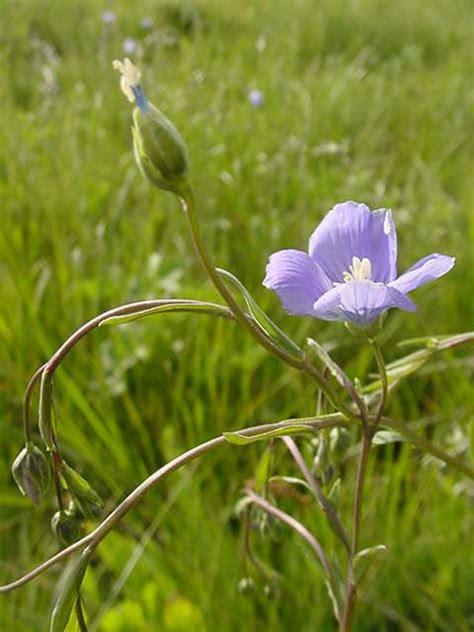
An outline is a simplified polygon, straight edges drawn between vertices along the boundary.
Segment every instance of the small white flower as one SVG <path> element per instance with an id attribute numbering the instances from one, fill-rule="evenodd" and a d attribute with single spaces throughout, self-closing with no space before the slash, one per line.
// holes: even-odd
<path id="1" fill-rule="evenodd" d="M 123 93 L 131 103 L 135 101 L 135 96 L 134 87 L 135 89 L 139 86 L 141 75 L 140 70 L 131 62 L 129 58 L 125 58 L 123 62 L 116 60 L 113 61 L 113 68 L 117 70 L 121 73 L 120 87 Z"/>

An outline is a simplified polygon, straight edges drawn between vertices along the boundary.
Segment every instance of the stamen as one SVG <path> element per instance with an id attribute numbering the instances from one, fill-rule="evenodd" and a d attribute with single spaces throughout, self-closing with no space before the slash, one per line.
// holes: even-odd
<path id="1" fill-rule="evenodd" d="M 372 280 L 371 260 L 365 257 L 362 260 L 358 257 L 354 256 L 352 259 L 352 263 L 349 267 L 349 271 L 345 271 L 343 274 L 343 281 L 346 282 L 366 280 Z"/>

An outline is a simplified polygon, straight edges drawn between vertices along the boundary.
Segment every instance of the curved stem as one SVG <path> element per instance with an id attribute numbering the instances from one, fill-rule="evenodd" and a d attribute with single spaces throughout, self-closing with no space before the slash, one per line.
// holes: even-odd
<path id="1" fill-rule="evenodd" d="M 44 371 L 47 370 L 51 377 L 60 363 L 82 338 L 110 318 L 134 314 L 149 309 L 163 307 L 174 304 L 182 306 L 184 312 L 186 309 L 186 305 L 194 306 L 196 301 L 189 299 L 158 299 L 156 300 L 138 301 L 107 310 L 91 319 L 74 331 L 56 351 L 47 362 L 37 369 L 30 380 L 25 391 L 23 411 L 23 421 L 25 438 L 28 442 L 31 438 L 30 406 L 32 393 L 35 386 L 41 378 Z M 225 307 L 211 303 L 206 303 L 207 306 L 222 309 L 222 315 L 232 319 L 233 315 L 230 311 L 226 311 Z"/>
<path id="2" fill-rule="evenodd" d="M 262 331 L 247 315 L 228 289 L 218 272 L 205 246 L 197 219 L 195 204 L 192 189 L 188 186 L 184 191 L 180 199 L 182 207 L 188 222 L 193 242 L 200 260 L 208 275 L 219 293 L 229 306 L 239 323 L 251 333 L 253 337 L 257 339 L 260 344 L 269 351 L 295 368 L 301 368 L 302 364 L 302 360 L 298 360 L 273 343 Z"/>
<path id="3" fill-rule="evenodd" d="M 332 505 L 326 497 L 316 479 L 308 467 L 303 457 L 294 440 L 287 435 L 283 440 L 290 453 L 310 486 L 314 496 L 325 514 L 333 530 L 339 538 L 348 552 L 351 551 L 349 536 L 344 526 L 335 511 Z"/>
<path id="4" fill-rule="evenodd" d="M 219 435 L 183 453 L 157 470 L 136 487 L 102 522 L 97 528 L 73 544 L 59 552 L 22 577 L 8 584 L 0 586 L 0 593 L 9 592 L 24 585 L 53 566 L 61 561 L 74 552 L 85 547 L 96 547 L 99 543 L 130 510 L 138 503 L 148 490 L 170 474 L 202 455 L 228 443 L 224 435 Z M 266 424 L 262 424 L 241 430 L 239 433 L 250 437 L 268 430 L 276 430 L 290 424 L 292 420 Z M 347 423 L 342 415 L 333 415 L 327 420 L 307 420 L 308 425 L 317 430 L 323 428 L 340 426 Z"/>
<path id="5" fill-rule="evenodd" d="M 227 288 L 219 274 L 206 248 L 202 237 L 197 219 L 195 204 L 192 189 L 188 186 L 182 193 L 180 199 L 182 207 L 188 222 L 193 242 L 199 258 L 209 277 L 217 290 L 228 305 L 239 322 L 265 349 L 291 366 L 304 372 L 316 383 L 336 409 L 344 413 L 347 417 L 355 419 L 356 415 L 346 403 L 339 398 L 329 383 L 319 371 L 310 363 L 306 357 L 296 358 L 274 343 L 244 311 Z"/>

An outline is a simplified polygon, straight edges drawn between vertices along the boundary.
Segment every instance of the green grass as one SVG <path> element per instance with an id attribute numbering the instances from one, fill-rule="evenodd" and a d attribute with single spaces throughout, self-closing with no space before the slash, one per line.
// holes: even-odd
<path id="1" fill-rule="evenodd" d="M 457 256 L 457 266 L 445 279 L 416 293 L 417 314 L 392 313 L 388 324 L 387 359 L 397 357 L 396 342 L 404 337 L 471 330 L 474 319 L 474 205 L 472 179 L 472 4 L 468 1 L 298 0 L 107 3 L 93 0 L 1 0 L 0 48 L 2 120 L 0 142 L 1 229 L 0 234 L 0 474 L 0 556 L 2 581 L 15 577 L 57 549 L 48 525 L 55 506 L 51 497 L 37 511 L 17 494 L 8 469 L 22 442 L 21 397 L 28 378 L 70 332 L 99 311 L 133 300 L 168 296 L 217 300 L 196 261 L 179 207 L 171 196 L 153 191 L 138 173 L 131 151 L 130 108 L 120 92 L 110 61 L 123 57 L 122 42 L 127 35 L 137 38 L 147 94 L 174 120 L 187 142 L 204 235 L 218 264 L 235 272 L 280 325 L 299 341 L 310 335 L 328 343 L 351 375 L 366 375 L 371 359 L 341 326 L 285 316 L 275 297 L 260 287 L 268 254 L 282 247 L 304 248 L 310 232 L 334 202 L 350 199 L 392 208 L 399 234 L 400 270 L 434 250 Z M 124 327 L 96 331 L 73 352 L 56 376 L 56 404 L 61 443 L 70 461 L 102 492 L 109 509 L 144 477 L 176 453 L 225 429 L 314 412 L 314 389 L 291 370 L 266 355 L 234 324 L 196 316 L 164 316 Z M 258 556 L 281 574 L 279 593 L 268 598 L 259 579 L 255 593 L 243 595 L 236 588 L 243 574 L 241 530 L 232 510 L 262 451 L 261 447 L 223 449 L 150 493 L 100 548 L 84 589 L 89 613 L 98 613 L 104 602 L 110 607 L 98 629 L 110 632 L 135 630 L 324 631 L 333 629 L 330 607 L 319 572 L 297 537 L 280 527 L 272 538 L 253 537 Z M 360 631 L 468 631 L 474 625 L 472 529 L 468 495 L 462 477 L 425 461 L 414 449 L 380 447 L 372 461 L 364 508 L 363 547 L 384 542 L 389 551 L 368 574 L 358 623 Z M 439 445 L 452 450 L 466 442 L 474 411 L 472 354 L 460 349 L 439 359 L 434 370 L 411 379 L 391 400 L 389 414 L 403 420 L 429 419 L 428 436 Z M 52 593 L 60 571 L 54 569 L 20 591 L 0 597 L 2 629 L 38 632 L 46 629 Z M 283 498 L 280 503 L 331 543 L 331 535 L 311 507 Z M 350 504 L 355 461 L 343 461 L 343 508 Z M 252 87 L 264 91 L 265 107 L 253 110 L 246 98 Z M 138 560 L 125 586 L 119 586 L 121 571 L 134 554 Z M 275 456 L 280 472 L 294 472 L 280 445 Z M 100 15 L 106 7 L 116 10 L 116 24 L 105 29 Z M 155 29 L 145 34 L 137 24 L 146 15 L 154 17 Z M 149 527 L 151 540 L 142 552 L 139 541 Z"/>

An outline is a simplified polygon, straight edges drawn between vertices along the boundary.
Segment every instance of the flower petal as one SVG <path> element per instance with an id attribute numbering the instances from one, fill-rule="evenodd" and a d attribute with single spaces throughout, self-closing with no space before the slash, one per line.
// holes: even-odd
<path id="1" fill-rule="evenodd" d="M 360 326 L 367 326 L 381 314 L 394 306 L 409 311 L 415 311 L 416 307 L 410 299 L 396 289 L 381 283 L 375 283 L 368 281 L 352 282 L 339 285 L 322 296 L 313 306 L 313 315 L 324 320 L 339 320 L 350 321 Z"/>
<path id="2" fill-rule="evenodd" d="M 279 297 L 288 313 L 302 315 L 313 315 L 313 303 L 332 285 L 320 267 L 305 253 L 297 250 L 287 249 L 272 254 L 266 268 L 266 276 L 263 282 L 264 286 L 275 291 Z"/>
<path id="3" fill-rule="evenodd" d="M 455 263 L 455 258 L 442 254 L 434 253 L 423 258 L 416 263 L 397 279 L 390 284 L 390 286 L 406 294 L 419 287 L 444 275 L 452 269 Z"/>
<path id="4" fill-rule="evenodd" d="M 387 283 L 396 279 L 397 240 L 395 228 L 392 219 L 390 210 L 382 209 L 371 212 L 368 206 L 349 201 L 336 205 L 326 216 L 310 237 L 309 244 L 309 253 L 312 259 L 318 263 L 333 282 L 343 282 L 343 273 L 348 271 L 354 257 L 370 259 L 372 268 L 372 280 L 376 282 L 383 282 Z"/>

